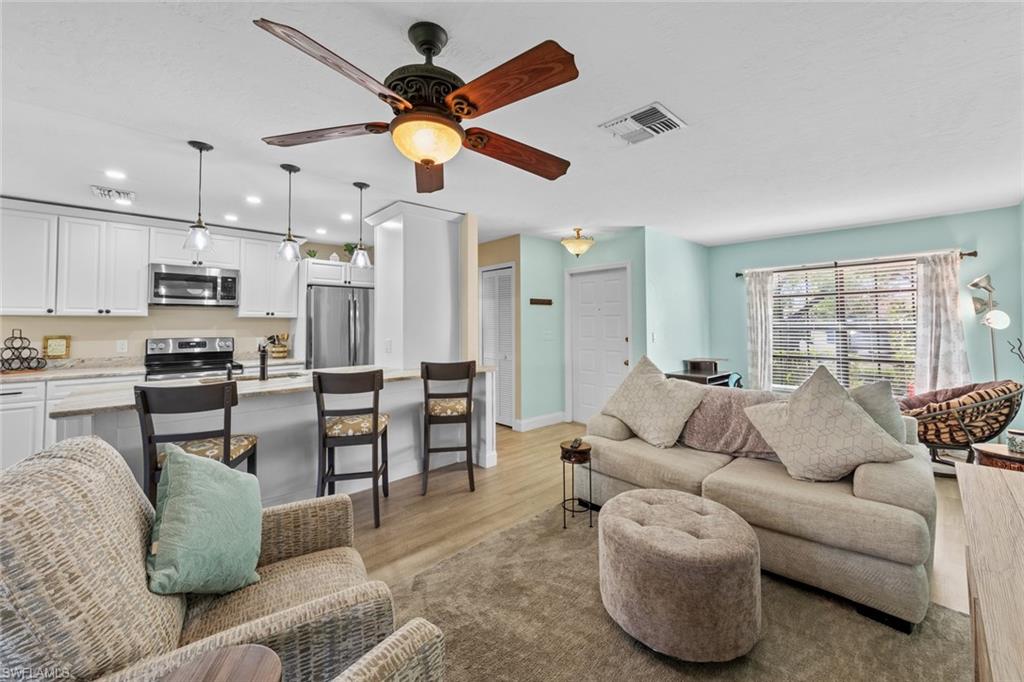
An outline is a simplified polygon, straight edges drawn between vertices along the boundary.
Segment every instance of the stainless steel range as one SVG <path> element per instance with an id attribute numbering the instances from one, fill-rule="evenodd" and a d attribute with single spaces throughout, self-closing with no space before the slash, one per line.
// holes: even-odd
<path id="1" fill-rule="evenodd" d="M 187 337 L 183 338 L 147 338 L 145 356 L 146 380 L 151 381 L 171 379 L 182 379 L 222 375 L 227 376 L 229 366 L 231 373 L 240 374 L 244 371 L 244 366 L 233 360 L 234 341 L 233 337 Z"/>

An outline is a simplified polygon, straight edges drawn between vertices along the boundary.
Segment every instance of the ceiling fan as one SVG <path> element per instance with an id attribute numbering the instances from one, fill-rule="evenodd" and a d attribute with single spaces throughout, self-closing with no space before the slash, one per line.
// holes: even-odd
<path id="1" fill-rule="evenodd" d="M 425 57 L 425 63 L 400 66 L 380 82 L 298 30 L 266 19 L 253 21 L 258 26 L 371 91 L 392 109 L 394 116 L 390 123 L 371 122 L 325 128 L 262 138 L 265 143 L 278 146 L 290 146 L 368 134 L 391 133 L 393 142 L 400 152 L 414 162 L 417 193 L 430 193 L 444 188 L 443 165 L 464 147 L 553 181 L 565 173 L 570 165 L 566 160 L 482 128 L 462 128 L 460 121 L 477 117 L 501 107 L 573 80 L 579 76 L 573 56 L 553 40 L 545 41 L 466 84 L 456 73 L 432 64 L 449 39 L 445 30 L 432 22 L 419 22 L 409 27 L 408 36 L 418 52 Z"/>

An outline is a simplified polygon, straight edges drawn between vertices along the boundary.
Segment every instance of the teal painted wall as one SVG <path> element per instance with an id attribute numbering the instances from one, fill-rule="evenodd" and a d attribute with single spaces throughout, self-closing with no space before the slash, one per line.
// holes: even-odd
<path id="1" fill-rule="evenodd" d="M 682 359 L 706 356 L 710 349 L 709 296 L 709 248 L 648 227 L 645 232 L 646 350 L 651 360 L 664 371 L 682 367 Z"/>
<path id="2" fill-rule="evenodd" d="M 563 247 L 556 241 L 522 235 L 520 241 L 520 292 L 521 328 L 520 332 L 521 386 L 521 418 L 525 420 L 535 417 L 564 411 L 564 344 Z M 529 305 L 529 298 L 549 298 L 554 301 L 552 306 Z"/>
<path id="3" fill-rule="evenodd" d="M 734 273 L 749 268 L 793 265 L 825 261 L 877 257 L 949 248 L 979 251 L 979 258 L 965 258 L 961 264 L 961 310 L 971 371 L 976 381 L 990 380 L 992 373 L 988 329 L 979 324 L 972 310 L 967 282 L 984 273 L 991 274 L 1001 308 L 1018 318 L 1008 330 L 997 332 L 998 367 L 1001 378 L 1024 380 L 1024 366 L 1010 355 L 1006 341 L 1022 329 L 1020 317 L 1024 317 L 1022 268 L 1024 248 L 1021 244 L 1024 215 L 1024 208 L 1014 207 L 880 225 L 742 243 L 711 248 L 709 274 L 711 322 L 710 352 L 730 358 L 728 367 L 746 374 L 746 298 L 743 278 L 734 278 Z"/>

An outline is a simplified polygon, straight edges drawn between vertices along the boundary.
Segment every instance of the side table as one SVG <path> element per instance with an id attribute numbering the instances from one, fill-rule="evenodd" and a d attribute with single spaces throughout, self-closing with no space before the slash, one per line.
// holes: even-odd
<path id="1" fill-rule="evenodd" d="M 1024 453 L 1010 452 L 1006 444 L 988 443 L 981 443 L 972 446 L 975 456 L 976 464 L 1015 471 L 1024 472 Z"/>
<path id="2" fill-rule="evenodd" d="M 245 680 L 249 682 L 280 682 L 282 675 L 282 664 L 276 653 L 267 647 L 255 644 L 245 644 L 226 647 L 209 652 L 195 660 L 178 668 L 162 678 L 162 682 L 210 682 L 222 680 Z"/>
<path id="3" fill-rule="evenodd" d="M 592 490 L 591 445 L 587 443 L 582 443 L 576 448 L 572 448 L 572 441 L 563 441 L 560 445 L 561 451 L 562 473 L 562 489 L 563 529 L 567 529 L 566 518 L 567 511 L 574 519 L 576 513 L 589 512 L 589 527 L 593 528 L 593 508 L 591 504 L 584 505 L 583 500 L 575 496 L 575 464 L 586 465 L 588 473 L 588 490 Z M 567 464 L 570 468 L 570 497 L 565 496 L 566 475 L 565 470 Z"/>

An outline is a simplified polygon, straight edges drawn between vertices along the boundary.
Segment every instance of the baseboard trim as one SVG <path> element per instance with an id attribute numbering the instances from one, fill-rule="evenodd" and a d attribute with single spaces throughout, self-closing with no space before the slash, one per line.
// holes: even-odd
<path id="1" fill-rule="evenodd" d="M 555 412 L 526 419 L 516 419 L 513 425 L 513 430 L 519 432 L 524 432 L 560 423 L 566 421 L 564 412 Z"/>

